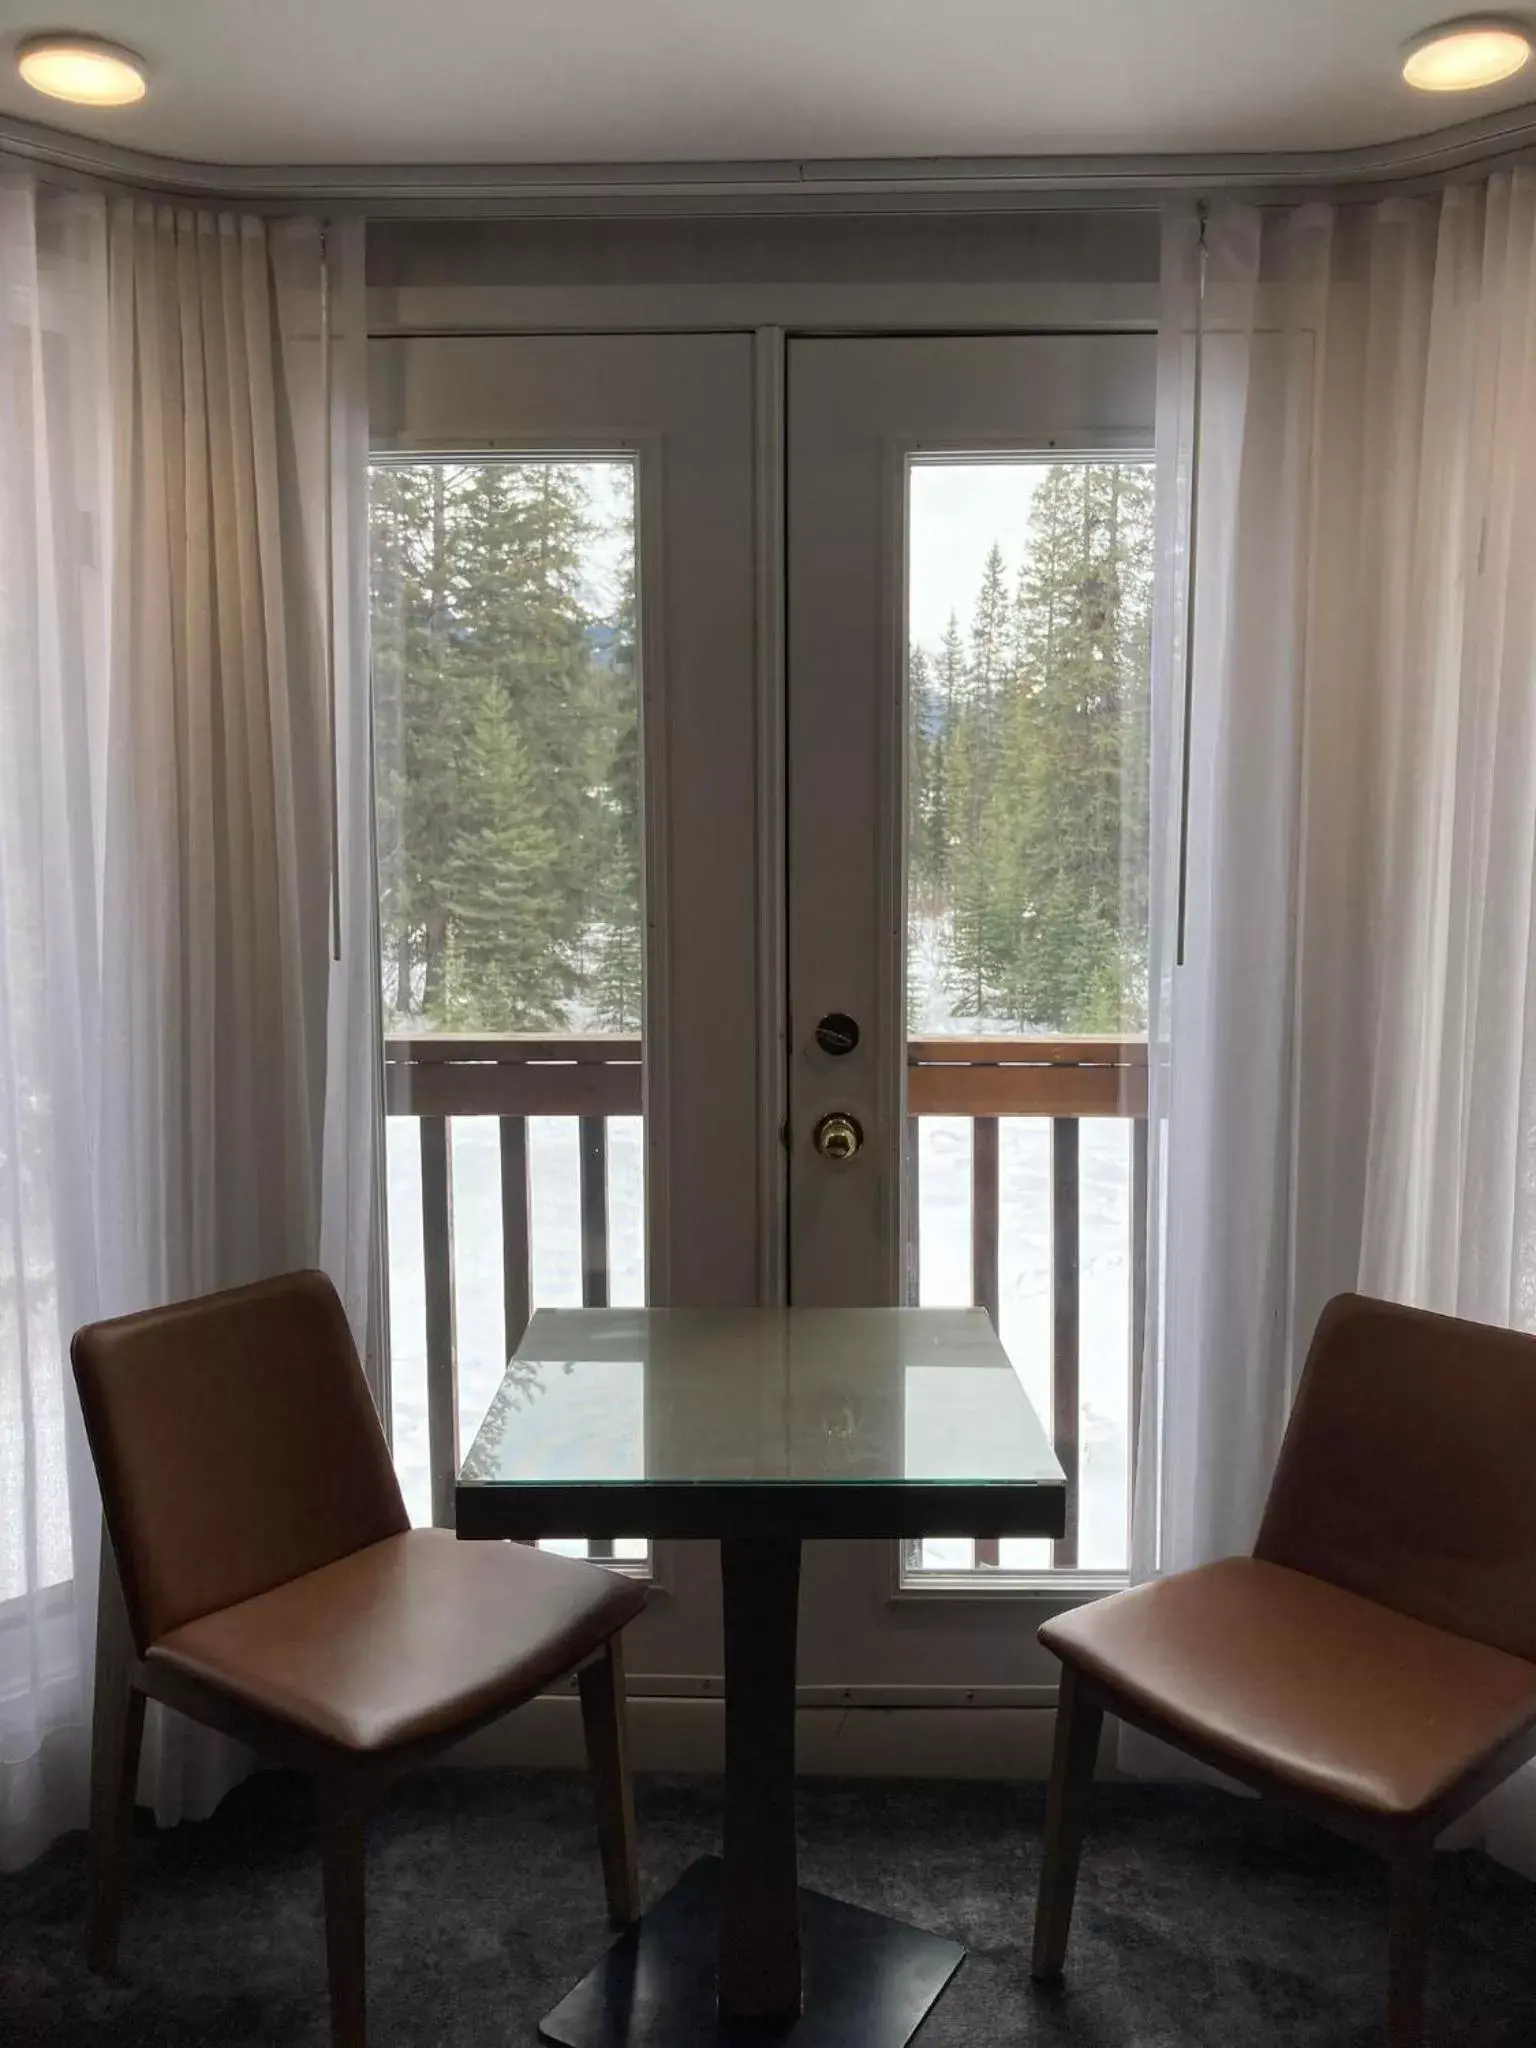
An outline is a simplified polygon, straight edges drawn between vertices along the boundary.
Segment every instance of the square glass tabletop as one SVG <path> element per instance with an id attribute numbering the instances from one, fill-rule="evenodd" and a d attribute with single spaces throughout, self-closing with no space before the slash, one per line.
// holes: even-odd
<path id="1" fill-rule="evenodd" d="M 1065 1477 L 1021 1383 L 982 1309 L 540 1310 L 532 1320 L 462 1466 L 457 1495 L 457 1528 L 465 1536 L 1060 1534 L 1065 1512 Z"/>

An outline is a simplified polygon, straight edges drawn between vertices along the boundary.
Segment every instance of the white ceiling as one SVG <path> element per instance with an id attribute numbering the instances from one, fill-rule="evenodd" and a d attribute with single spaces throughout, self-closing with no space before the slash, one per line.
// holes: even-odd
<path id="1" fill-rule="evenodd" d="M 1398 76 L 1399 43 L 1437 17 L 1434 0 L 520 0 L 58 0 L 0 0 L 0 112 L 134 147 L 208 163 L 496 163 L 1328 150 L 1395 139 L 1536 100 L 1536 67 L 1503 86 L 1453 98 L 1412 94 Z M 40 98 L 17 79 L 11 54 L 24 34 L 66 24 L 128 43 L 154 67 L 149 99 L 136 108 L 92 114 Z"/>

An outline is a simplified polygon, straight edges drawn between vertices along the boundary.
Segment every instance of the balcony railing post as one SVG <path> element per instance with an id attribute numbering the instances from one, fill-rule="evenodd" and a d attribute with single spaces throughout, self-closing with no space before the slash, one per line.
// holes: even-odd
<path id="1" fill-rule="evenodd" d="M 451 1528 L 454 1517 L 454 1494 L 459 1462 L 455 1295 L 453 1262 L 452 1183 L 449 1119 L 433 1115 L 419 1119 L 425 1296 L 428 1446 L 433 1525 Z"/>
<path id="2" fill-rule="evenodd" d="M 999 1160 L 999 1125 L 996 1116 L 977 1116 L 973 1121 L 972 1180 L 972 1273 L 974 1305 L 986 1309 L 995 1331 L 999 1321 L 999 1245 L 1000 1221 Z"/>
<path id="3" fill-rule="evenodd" d="M 579 1177 L 583 1306 L 607 1307 L 609 1298 L 606 1119 L 601 1116 L 583 1116 L 579 1123 Z"/>
<path id="4" fill-rule="evenodd" d="M 530 1316 L 530 1262 L 529 1191 L 526 1117 L 502 1116 L 499 1121 L 503 1264 L 504 1352 L 509 1359 L 521 1340 Z"/>
<path id="5" fill-rule="evenodd" d="M 1053 1544 L 1053 1564 L 1060 1569 L 1076 1569 L 1079 1553 L 1080 1450 L 1080 1126 L 1076 1117 L 1057 1117 L 1052 1124 L 1052 1302 L 1053 1310 L 1052 1397 L 1054 1449 L 1068 1479 L 1065 1535 Z"/>
<path id="6" fill-rule="evenodd" d="M 581 1117 L 579 1127 L 580 1172 L 579 1176 L 582 1262 L 582 1297 L 584 1306 L 605 1307 L 609 1301 L 609 1278 L 606 1120 L 600 1116 Z M 588 1538 L 587 1557 L 593 1561 L 612 1561 L 615 1551 L 612 1538 Z"/>
<path id="7" fill-rule="evenodd" d="M 920 1299 L 920 1256 L 921 1164 L 919 1119 L 912 1114 L 905 1119 L 904 1283 L 904 1299 L 907 1306 L 916 1306 Z"/>
<path id="8" fill-rule="evenodd" d="M 995 1332 L 999 1323 L 1000 1173 L 998 1118 L 980 1115 L 972 1120 L 972 1269 L 973 1303 L 986 1309 Z M 995 1569 L 1000 1565 L 1000 1542 L 994 1537 L 976 1537 L 973 1547 L 973 1561 L 976 1568 Z"/>
<path id="9" fill-rule="evenodd" d="M 1127 1464 L 1128 1474 L 1134 1470 L 1139 1439 L 1146 1338 L 1148 1185 L 1148 1120 L 1144 1114 L 1132 1120 L 1131 1138 L 1130 1349 L 1130 1433 Z"/>

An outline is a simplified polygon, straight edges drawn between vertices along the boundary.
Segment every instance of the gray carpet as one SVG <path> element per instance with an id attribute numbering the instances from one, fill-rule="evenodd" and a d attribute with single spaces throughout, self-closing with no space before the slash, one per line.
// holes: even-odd
<path id="1" fill-rule="evenodd" d="M 1043 1803 L 1037 1787 L 808 1780 L 801 1789 L 804 1878 L 813 1886 L 961 1939 L 971 1954 L 919 2037 L 919 2048 L 999 2048 L 1034 2042 L 1088 2048 L 1380 2048 L 1385 1921 L 1384 1879 L 1369 1857 L 1253 1804 L 1202 1791 L 1103 1788 L 1084 1866 L 1067 1988 L 1043 1994 L 1027 1978 L 1027 1946 Z M 70 1837 L 26 1873 L 0 1880 L 0 2042 L 7 2048 L 324 2047 L 327 2039 L 313 1812 L 306 1786 L 268 1774 L 243 1785 L 205 1825 L 139 1835 L 120 1979 L 93 1980 L 80 1959 L 83 1842 Z M 607 1943 L 584 1780 L 563 1775 L 441 1771 L 400 1788 L 370 1833 L 370 1987 L 373 2048 L 465 2048 L 534 2042 L 536 2023 Z M 1536 1984 L 1531 1887 L 1480 1854 L 1438 1858 L 1433 2043 L 1536 2043 Z M 653 1897 L 717 1840 L 718 1783 L 647 1779 L 638 1787 L 646 1895 Z"/>

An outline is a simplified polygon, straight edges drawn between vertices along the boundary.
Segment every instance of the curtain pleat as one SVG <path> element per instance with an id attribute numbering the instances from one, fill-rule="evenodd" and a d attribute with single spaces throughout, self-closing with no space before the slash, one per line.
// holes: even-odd
<path id="1" fill-rule="evenodd" d="M 100 202 L 68 195 L 42 207 L 30 180 L 0 179 L 0 1616 L 0 1866 L 26 1861 L 60 1828 L 84 1820 L 96 1509 L 64 1370 L 64 1335 L 97 1301 L 94 1158 L 100 1019 L 100 758 L 105 717 L 111 540 L 105 216 Z"/>
<path id="2" fill-rule="evenodd" d="M 325 492 L 359 503 L 362 480 L 334 477 L 321 355 L 322 230 L 315 220 L 274 222 L 124 199 L 55 194 L 18 178 L 0 184 L 0 838 L 0 1862 L 18 1862 L 83 1815 L 99 1512 L 67 1376 L 67 1338 L 79 1322 L 322 1261 L 336 1242 L 343 1290 L 364 1346 L 376 1339 L 376 1095 L 355 1086 L 336 1100 L 340 1077 L 377 1065 L 360 990 L 372 973 L 371 900 L 353 858 L 343 902 L 344 968 L 331 960 L 331 806 L 325 580 L 343 573 L 350 746 L 341 814 L 347 848 L 367 843 L 367 771 L 353 728 L 368 715 L 348 520 L 328 561 Z M 162 1820 L 208 1809 L 242 1766 L 233 1748 L 171 1715 L 153 1716 L 144 1778 Z"/>

